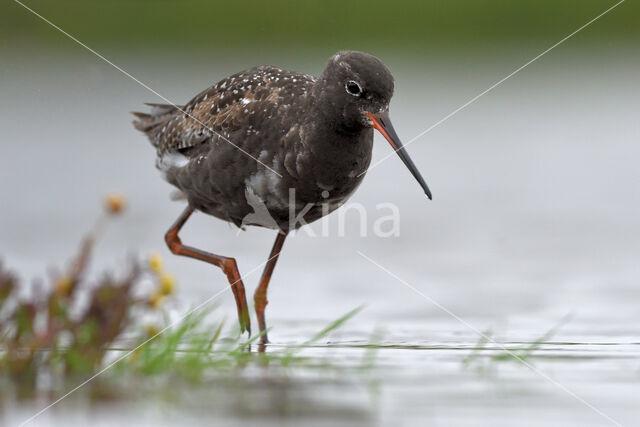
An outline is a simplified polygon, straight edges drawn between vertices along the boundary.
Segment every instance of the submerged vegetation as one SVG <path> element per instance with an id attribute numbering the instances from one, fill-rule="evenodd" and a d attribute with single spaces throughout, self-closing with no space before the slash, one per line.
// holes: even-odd
<path id="1" fill-rule="evenodd" d="M 213 326 L 204 320 L 211 311 L 191 312 L 183 319 L 175 325 L 169 325 L 160 331 L 153 331 L 153 336 L 142 341 L 118 359 L 117 367 L 120 372 L 134 372 L 145 375 L 150 375 L 169 372 L 192 381 L 197 381 L 203 378 L 208 368 L 220 370 L 241 367 L 253 362 L 263 365 L 277 365 L 283 367 L 295 365 L 309 367 L 314 365 L 313 360 L 298 356 L 299 351 L 327 336 L 359 312 L 360 307 L 347 313 L 331 323 L 304 343 L 266 352 L 250 350 L 261 348 L 256 344 L 261 335 L 254 336 L 249 339 L 244 338 L 236 327 L 230 328 L 225 335 L 224 320 Z M 130 353 L 132 357 L 125 357 Z"/>
<path id="2" fill-rule="evenodd" d="M 534 340 L 516 348 L 508 348 L 501 344 L 497 344 L 493 339 L 493 332 L 490 330 L 483 331 L 478 341 L 473 348 L 470 354 L 463 359 L 463 367 L 472 368 L 479 372 L 488 372 L 499 362 L 516 362 L 522 364 L 528 365 L 531 359 L 543 344 L 547 343 L 558 331 L 565 324 L 571 319 L 568 314 L 542 335 Z"/>

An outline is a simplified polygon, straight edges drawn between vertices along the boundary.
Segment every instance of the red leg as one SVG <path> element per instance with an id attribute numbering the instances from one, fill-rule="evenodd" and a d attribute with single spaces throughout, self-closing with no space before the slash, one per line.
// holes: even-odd
<path id="1" fill-rule="evenodd" d="M 197 259 L 217 266 L 223 270 L 227 277 L 236 302 L 241 332 L 247 331 L 250 335 L 251 331 L 249 314 L 246 299 L 245 290 L 235 259 L 210 253 L 188 246 L 182 244 L 178 234 L 181 229 L 194 210 L 192 207 L 188 206 L 168 231 L 165 235 L 165 240 L 172 253 Z"/>
<path id="2" fill-rule="evenodd" d="M 264 345 L 269 342 L 265 331 L 266 329 L 266 325 L 264 315 L 265 308 L 268 302 L 267 297 L 267 290 L 269 282 L 283 245 L 286 235 L 282 233 L 278 233 L 270 255 L 260 281 L 259 285 L 256 290 L 254 296 L 254 303 L 260 331 L 263 334 L 260 339 L 260 343 Z"/>

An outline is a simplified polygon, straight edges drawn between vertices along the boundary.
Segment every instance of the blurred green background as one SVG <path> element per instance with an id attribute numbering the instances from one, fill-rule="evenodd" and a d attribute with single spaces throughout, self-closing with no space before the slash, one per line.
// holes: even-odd
<path id="1" fill-rule="evenodd" d="M 386 49 L 403 49 L 422 50 L 464 48 L 485 45 L 489 48 L 514 44 L 519 46 L 546 40 L 552 43 L 568 34 L 616 3 L 608 0 L 578 0 L 564 1 L 462 0 L 348 1 L 326 0 L 321 2 L 301 1 L 228 1 L 222 2 L 198 0 L 173 1 L 161 0 L 115 0 L 109 1 L 79 0 L 24 0 L 25 4 L 91 46 L 129 48 L 135 50 L 159 48 L 171 48 L 219 51 L 256 47 L 265 48 L 318 48 L 329 51 L 345 48 L 375 51 Z M 0 7 L 0 42 L 5 48 L 18 47 L 38 43 L 49 47 L 70 48 L 69 41 L 13 1 L 7 0 Z M 576 36 L 576 42 L 621 43 L 640 40 L 640 6 L 637 1 L 627 0 L 615 12 L 605 16 L 593 28 Z"/>

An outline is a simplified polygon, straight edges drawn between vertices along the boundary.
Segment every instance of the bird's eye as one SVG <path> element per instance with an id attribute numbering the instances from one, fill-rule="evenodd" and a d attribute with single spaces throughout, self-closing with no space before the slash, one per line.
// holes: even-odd
<path id="1" fill-rule="evenodd" d="M 354 96 L 358 96 L 362 93 L 362 89 L 358 83 L 354 81 L 348 81 L 345 86 L 347 92 L 350 94 Z"/>

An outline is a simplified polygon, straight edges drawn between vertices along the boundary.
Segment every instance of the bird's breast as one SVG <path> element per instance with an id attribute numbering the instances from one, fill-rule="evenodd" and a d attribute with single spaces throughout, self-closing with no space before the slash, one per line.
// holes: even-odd
<path id="1" fill-rule="evenodd" d="M 309 202 L 316 202 L 320 203 L 328 199 L 336 200 L 348 198 L 360 184 L 371 160 L 373 134 L 366 131 L 354 136 L 349 136 L 327 133 L 315 138 L 311 138 L 301 144 L 296 156 L 293 186 L 302 199 Z"/>

